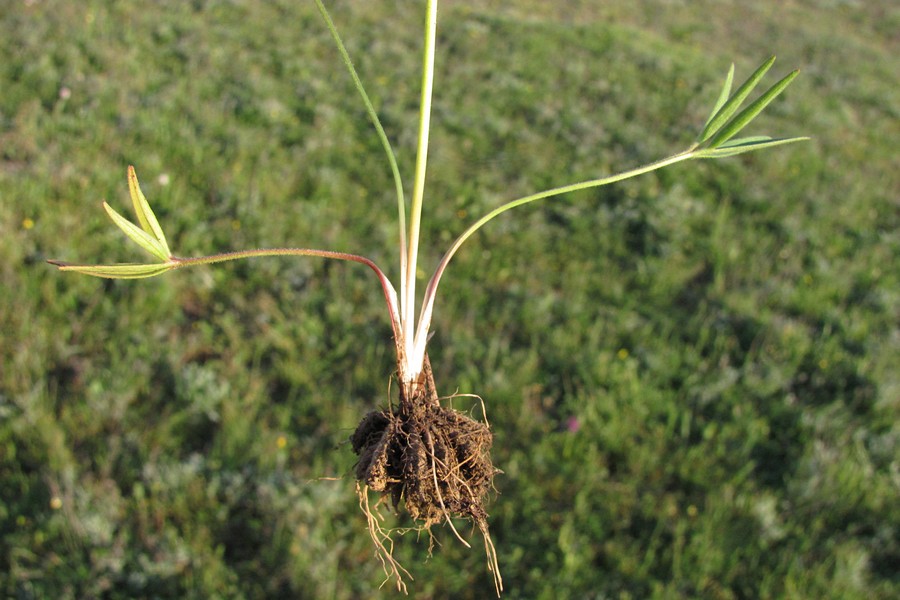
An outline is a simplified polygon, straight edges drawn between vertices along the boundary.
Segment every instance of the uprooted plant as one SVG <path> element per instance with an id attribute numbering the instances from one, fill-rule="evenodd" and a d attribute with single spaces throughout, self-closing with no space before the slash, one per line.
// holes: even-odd
<path id="1" fill-rule="evenodd" d="M 104 208 L 117 226 L 131 239 L 159 261 L 145 264 L 81 265 L 50 261 L 61 269 L 99 277 L 123 279 L 152 277 L 177 268 L 265 256 L 311 256 L 361 263 L 375 271 L 387 304 L 397 357 L 398 403 L 364 416 L 350 440 L 359 459 L 356 468 L 358 494 L 377 553 L 389 578 L 395 578 L 398 588 L 405 591 L 404 576 L 410 575 L 392 557 L 391 531 L 384 530 L 369 501 L 369 491 L 391 499 L 395 508 L 402 503 L 422 530 L 446 522 L 463 543 L 468 545 L 453 526 L 452 517 L 468 518 L 482 533 L 488 561 L 498 595 L 503 588 L 497 557 L 488 530 L 485 500 L 497 472 L 488 456 L 493 438 L 488 425 L 441 404 L 433 379 L 426 349 L 437 290 L 448 264 L 465 241 L 494 218 L 515 207 L 576 191 L 617 182 L 688 160 L 725 157 L 802 140 L 807 138 L 735 137 L 791 83 L 798 71 L 790 72 L 742 110 L 742 106 L 776 59 L 768 59 L 732 94 L 733 64 L 710 114 L 694 143 L 687 149 L 657 161 L 613 175 L 557 187 L 509 201 L 484 215 L 459 235 L 439 261 L 426 288 L 417 321 L 415 317 L 416 278 L 430 123 L 438 0 L 426 0 L 426 21 L 417 154 L 411 202 L 407 203 L 395 155 L 383 127 L 331 19 L 321 0 L 315 0 L 360 96 L 386 154 L 396 188 L 399 237 L 400 295 L 380 267 L 364 256 L 335 251 L 304 248 L 280 248 L 239 251 L 194 258 L 179 258 L 170 251 L 165 235 L 140 188 L 133 166 L 128 168 L 128 186 L 138 224 L 130 222 L 105 203 Z"/>

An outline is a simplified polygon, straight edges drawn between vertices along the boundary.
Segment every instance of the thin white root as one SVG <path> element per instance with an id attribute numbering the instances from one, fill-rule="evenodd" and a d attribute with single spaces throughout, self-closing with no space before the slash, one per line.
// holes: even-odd
<path id="1" fill-rule="evenodd" d="M 458 532 L 453 524 L 451 517 L 443 501 L 437 477 L 436 458 L 433 449 L 433 445 L 430 434 L 426 431 L 426 436 L 428 444 L 428 449 L 432 464 L 432 472 L 435 489 L 437 496 L 446 520 L 457 539 L 467 548 L 471 548 L 471 546 Z"/>
<path id="2" fill-rule="evenodd" d="M 480 524 L 481 531 L 483 536 L 488 565 L 488 569 L 492 574 L 495 586 L 496 593 L 499 598 L 503 589 L 503 584 L 496 550 L 485 524 Z"/>
<path id="3" fill-rule="evenodd" d="M 415 578 L 399 563 L 392 557 L 393 543 L 390 534 L 383 529 L 378 521 L 378 513 L 370 508 L 368 494 L 368 486 L 357 483 L 356 488 L 361 510 L 365 514 L 370 535 L 376 548 L 376 556 L 381 562 L 386 578 L 380 587 L 395 577 L 398 591 L 407 594 L 407 587 L 404 580 L 404 576 L 411 580 Z"/>

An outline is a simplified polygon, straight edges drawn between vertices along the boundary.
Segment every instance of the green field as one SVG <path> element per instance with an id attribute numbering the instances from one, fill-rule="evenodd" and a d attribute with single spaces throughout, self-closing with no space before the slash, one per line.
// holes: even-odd
<path id="1" fill-rule="evenodd" d="M 462 249 L 443 278 L 430 350 L 439 392 L 479 394 L 495 433 L 496 493 L 488 507 L 508 598 L 898 598 L 900 594 L 900 11 L 891 1 L 849 2 L 444 0 L 441 5 L 436 90 L 421 266 L 428 272 L 457 234 L 488 209 L 524 194 L 629 168 L 683 149 L 700 129 L 732 60 L 740 81 L 772 53 L 779 55 L 768 84 L 797 66 L 803 73 L 747 133 L 811 137 L 808 142 L 720 161 L 687 163 L 635 180 L 525 207 L 496 219 Z M 60 273 L 43 261 L 126 262 L 143 258 L 105 217 L 100 201 L 128 212 L 126 166 L 133 164 L 178 256 L 258 247 L 307 246 L 367 254 L 396 278 L 394 186 L 381 148 L 312 1 L 8 1 L 0 9 L 0 593 L 9 598 L 390 598 L 399 594 L 384 580 L 355 497 L 349 437 L 363 413 L 388 403 L 394 362 L 389 322 L 377 281 L 362 266 L 308 259 L 265 259 L 181 271 L 142 281 L 110 281 Z M 409 187 L 414 163 L 424 2 L 327 1 L 396 150 Z M 477 534 L 468 550 L 443 526 L 430 559 L 427 537 L 399 536 L 394 554 L 412 573 L 411 598 L 487 598 L 494 591 Z M 460 397 L 453 406 L 468 410 L 476 402 Z M 403 513 L 385 524 L 409 526 Z"/>

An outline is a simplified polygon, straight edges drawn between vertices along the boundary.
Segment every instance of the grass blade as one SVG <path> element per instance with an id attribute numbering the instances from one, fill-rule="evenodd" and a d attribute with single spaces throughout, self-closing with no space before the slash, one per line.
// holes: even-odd
<path id="1" fill-rule="evenodd" d="M 52 260 L 47 262 L 56 266 L 62 271 L 69 271 L 97 277 L 113 279 L 135 279 L 152 277 L 163 273 L 176 267 L 175 263 L 151 264 L 127 264 L 105 265 L 73 265 Z"/>
<path id="2" fill-rule="evenodd" d="M 755 137 L 749 137 L 733 139 L 717 147 L 704 150 L 699 150 L 695 153 L 697 158 L 720 158 L 732 156 L 766 148 L 773 147 L 810 139 L 806 137 L 778 138 L 772 138 L 765 136 L 757 136 Z"/>
<path id="3" fill-rule="evenodd" d="M 734 73 L 734 62 L 731 65 L 724 84 L 719 96 L 711 112 L 697 141 L 700 143 L 708 138 L 708 133 L 710 132 L 711 124 L 714 118 L 728 99 L 732 88 Z"/>
<path id="4" fill-rule="evenodd" d="M 739 108 L 744 101 L 771 67 L 775 60 L 773 56 L 765 62 L 742 84 L 731 98 L 723 104 L 723 105 L 710 120 L 704 129 L 704 133 L 697 143 L 703 143 L 717 132 Z"/>
<path id="5" fill-rule="evenodd" d="M 128 178 L 129 192 L 133 203 L 134 209 L 142 229 L 147 233 L 155 237 L 166 258 L 171 255 L 165 236 L 160 225 L 140 188 L 138 180 L 133 166 L 128 166 Z"/>
<path id="6" fill-rule="evenodd" d="M 761 135 L 759 136 L 751 136 L 732 139 L 718 146 L 717 148 L 726 148 L 748 144 L 768 141 L 772 139 L 770 136 L 765 136 Z"/>
<path id="7" fill-rule="evenodd" d="M 318 9 L 337 47 L 345 66 L 348 71 L 355 86 L 363 101 L 367 114 L 375 129 L 387 157 L 394 181 L 397 199 L 398 213 L 399 243 L 401 259 L 401 270 L 405 272 L 406 242 L 406 204 L 401 177 L 395 154 L 374 107 L 355 68 L 347 50 L 327 10 L 320 0 L 315 0 Z"/>
<path id="8" fill-rule="evenodd" d="M 709 140 L 708 147 L 714 148 L 729 140 L 747 125 L 779 95 L 780 95 L 799 73 L 799 70 L 794 70 L 774 85 L 724 126 Z"/>
<path id="9" fill-rule="evenodd" d="M 137 226 L 123 217 L 104 201 L 103 207 L 113 221 L 129 238 L 148 252 L 163 261 L 169 260 L 168 249 L 162 246 L 159 241 L 150 234 Z"/>

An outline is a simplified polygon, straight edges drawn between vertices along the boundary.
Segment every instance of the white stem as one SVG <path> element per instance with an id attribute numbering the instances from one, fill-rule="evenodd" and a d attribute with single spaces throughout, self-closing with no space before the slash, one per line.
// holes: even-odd
<path id="1" fill-rule="evenodd" d="M 413 356 L 415 323 L 415 295 L 418 251 L 428 149 L 433 83 L 437 17 L 437 0 L 428 0 L 420 109 L 418 144 L 414 186 L 411 207 L 411 216 L 409 228 L 408 256 L 405 263 L 402 307 L 404 354 L 401 358 L 401 380 L 405 382 L 416 381 L 422 369 L 421 361 L 412 363 L 409 359 Z"/>

